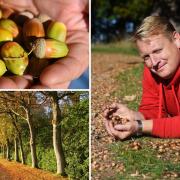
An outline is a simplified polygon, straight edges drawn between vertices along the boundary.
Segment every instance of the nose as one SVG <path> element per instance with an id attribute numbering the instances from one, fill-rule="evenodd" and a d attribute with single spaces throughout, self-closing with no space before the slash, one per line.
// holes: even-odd
<path id="1" fill-rule="evenodd" d="M 152 54 L 150 56 L 152 67 L 154 69 L 156 69 L 159 63 L 159 58 L 155 56 L 157 55 Z"/>

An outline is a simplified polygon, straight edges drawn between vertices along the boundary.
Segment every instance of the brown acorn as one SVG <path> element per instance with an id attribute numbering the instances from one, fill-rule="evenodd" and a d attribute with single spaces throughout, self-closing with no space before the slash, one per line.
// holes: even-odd
<path id="1" fill-rule="evenodd" d="M 49 60 L 47 59 L 40 59 L 33 56 L 30 58 L 30 59 L 28 68 L 27 73 L 31 75 L 35 78 L 38 78 L 40 75 L 43 69 L 49 65 Z"/>
<path id="2" fill-rule="evenodd" d="M 44 29 L 42 24 L 38 18 L 34 18 L 32 19 L 31 19 L 24 23 L 23 30 L 23 36 L 26 37 L 44 37 L 45 35 Z"/>
<path id="3" fill-rule="evenodd" d="M 38 38 L 34 44 L 34 48 L 33 52 L 37 58 L 41 58 L 39 59 L 46 58 L 58 58 L 66 56 L 69 50 L 68 49 L 67 45 L 63 42 L 58 41 L 51 39 L 47 39 L 39 38 L 39 40 Z"/>
<path id="4" fill-rule="evenodd" d="M 23 27 L 24 23 L 30 19 L 31 19 L 35 16 L 30 12 L 28 11 L 24 11 L 22 12 L 14 13 L 11 17 L 12 20 L 19 26 Z"/>
<path id="5" fill-rule="evenodd" d="M 2 17 L 0 17 L 6 19 L 9 18 L 14 12 L 15 11 L 7 6 L 3 5 L 1 5 L 0 8 L 2 12 Z"/>

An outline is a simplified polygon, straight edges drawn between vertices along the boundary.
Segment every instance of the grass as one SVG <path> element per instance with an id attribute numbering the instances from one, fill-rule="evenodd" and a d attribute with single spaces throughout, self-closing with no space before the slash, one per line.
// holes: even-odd
<path id="1" fill-rule="evenodd" d="M 121 41 L 116 43 L 102 44 L 98 44 L 92 45 L 92 52 L 95 53 L 118 53 L 132 55 L 138 55 L 138 52 L 134 44 L 130 41 L 126 40 L 127 41 Z"/>
<path id="2" fill-rule="evenodd" d="M 129 143 L 132 142 L 131 140 L 123 142 L 114 143 L 109 146 L 110 150 L 115 154 L 114 158 L 116 162 L 123 162 L 124 165 L 126 170 L 123 174 L 117 173 L 116 175 L 116 179 L 142 179 L 144 175 L 150 179 L 162 179 L 165 173 L 168 172 L 173 172 L 178 173 L 180 170 L 180 165 L 177 161 L 176 163 L 168 160 L 158 159 L 157 156 L 157 152 L 154 150 L 149 146 L 148 147 L 146 142 L 151 141 L 152 141 L 152 138 L 148 137 L 144 137 L 142 138 L 137 140 L 135 140 L 140 142 L 143 147 L 142 149 L 138 150 L 128 149 Z M 135 174 L 136 172 L 137 171 L 138 171 L 138 175 L 133 177 L 131 174 Z"/>
<path id="3" fill-rule="evenodd" d="M 120 88 L 116 91 L 114 95 L 117 97 L 119 97 L 122 99 L 126 96 L 130 96 L 135 95 L 136 97 L 134 101 L 126 102 L 125 102 L 129 108 L 136 110 L 138 109 L 138 106 L 140 102 L 141 98 L 142 90 L 141 83 L 143 68 L 143 64 L 139 64 L 141 65 L 136 66 L 133 68 L 132 68 L 120 73 L 117 77 L 117 80 Z"/>

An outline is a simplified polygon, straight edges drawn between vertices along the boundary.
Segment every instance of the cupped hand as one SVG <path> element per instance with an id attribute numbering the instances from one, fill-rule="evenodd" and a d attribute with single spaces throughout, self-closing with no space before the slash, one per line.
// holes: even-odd
<path id="1" fill-rule="evenodd" d="M 104 120 L 104 124 L 107 131 L 110 135 L 116 138 L 120 139 L 124 139 L 134 134 L 137 130 L 137 123 L 135 120 L 134 111 L 130 110 L 129 108 L 122 104 L 118 103 L 113 103 L 113 104 L 105 108 L 104 109 L 103 114 Z M 121 118 L 127 119 L 130 121 L 125 124 L 119 124 L 115 126 L 113 126 L 113 124 L 111 120 L 112 117 L 116 117 L 114 116 L 118 116 Z"/>
<path id="2" fill-rule="evenodd" d="M 89 41 L 88 28 L 88 0 L 53 0 L 33 0 L 21 0 L 17 1 L 8 0 L 0 2 L 16 10 L 22 11 L 27 10 L 32 12 L 36 15 L 39 13 L 43 13 L 48 15 L 53 19 L 63 22 L 67 27 L 67 37 L 66 42 L 69 48 L 69 52 L 67 56 L 61 59 L 57 60 L 54 64 L 50 65 L 43 70 L 40 76 L 40 82 L 34 85 L 32 77 L 27 76 L 27 75 L 19 77 L 19 76 L 9 78 L 7 77 L 0 78 L 0 88 L 8 89 L 25 88 L 36 88 L 40 89 L 43 88 L 66 89 L 69 85 L 72 80 L 79 77 L 85 70 L 88 66 L 88 59 L 89 55 L 88 52 L 89 48 L 88 45 Z"/>

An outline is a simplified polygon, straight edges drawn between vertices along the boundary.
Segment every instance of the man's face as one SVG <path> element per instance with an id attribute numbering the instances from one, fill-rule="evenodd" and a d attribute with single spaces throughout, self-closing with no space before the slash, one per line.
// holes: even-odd
<path id="1" fill-rule="evenodd" d="M 174 35 L 173 40 L 168 39 L 167 37 L 161 34 L 159 35 L 154 35 L 150 37 L 146 38 L 142 40 L 137 40 L 137 46 L 139 50 L 141 58 L 142 57 L 143 58 L 146 65 L 151 71 L 162 78 L 167 79 L 171 78 L 173 76 L 177 69 L 180 63 L 180 52 L 179 48 L 180 44 L 180 36 L 178 33 L 174 33 Z"/>

